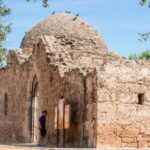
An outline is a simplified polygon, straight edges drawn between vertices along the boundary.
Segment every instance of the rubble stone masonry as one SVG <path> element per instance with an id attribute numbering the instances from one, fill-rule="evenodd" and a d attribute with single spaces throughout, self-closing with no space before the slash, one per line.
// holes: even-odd
<path id="1" fill-rule="evenodd" d="M 150 75 L 150 63 L 147 61 L 130 61 L 115 54 L 108 52 L 108 49 L 102 38 L 97 34 L 95 30 L 79 17 L 74 16 L 66 13 L 59 13 L 54 15 L 49 16 L 46 20 L 41 22 L 31 29 L 24 37 L 19 51 L 10 51 L 7 58 L 8 64 L 5 68 L 0 69 L 0 142 L 9 144 L 13 143 L 40 142 L 39 127 L 38 119 L 42 110 L 47 110 L 48 114 L 46 127 L 47 131 L 46 140 L 49 145 L 53 147 L 112 147 L 116 148 L 125 147 L 130 147 L 139 148 L 150 147 Z M 64 116 L 65 112 L 59 112 L 59 109 L 56 109 L 62 96 L 64 97 L 64 106 L 68 105 L 68 127 L 62 124 L 62 129 L 56 129 L 59 115 Z"/>

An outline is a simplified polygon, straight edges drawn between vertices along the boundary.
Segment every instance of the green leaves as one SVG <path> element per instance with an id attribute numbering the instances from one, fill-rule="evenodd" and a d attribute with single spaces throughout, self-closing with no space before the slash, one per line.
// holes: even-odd
<path id="1" fill-rule="evenodd" d="M 0 46 L 2 46 L 2 42 L 5 41 L 7 33 L 11 32 L 10 31 L 10 25 L 4 23 L 3 17 L 4 18 L 7 14 L 8 16 L 10 12 L 10 8 L 8 8 L 4 5 L 4 1 L 2 0 L 0 0 Z"/>
<path id="2" fill-rule="evenodd" d="M 47 8 L 49 5 L 48 2 L 49 0 L 40 0 L 42 2 L 42 5 L 43 7 Z M 26 0 L 28 2 L 32 0 Z M 34 0 L 34 1 L 37 1 L 37 0 Z M 39 0 L 38 1 L 39 1 Z"/>
<path id="3" fill-rule="evenodd" d="M 150 50 L 147 50 L 143 52 L 139 55 L 139 59 L 144 59 L 149 60 L 150 58 Z"/>
<path id="4" fill-rule="evenodd" d="M 4 0 L 0 0 L 0 68 L 4 66 L 6 63 L 6 50 L 7 49 L 3 48 L 3 43 L 6 39 L 6 35 L 11 31 L 10 29 L 10 25 L 5 23 L 4 21 L 4 17 L 10 14 L 10 8 L 9 8 L 4 4 Z"/>
<path id="5" fill-rule="evenodd" d="M 142 6 L 146 6 L 150 7 L 150 0 L 140 0 L 140 5 Z"/>
<path id="6" fill-rule="evenodd" d="M 11 10 L 10 11 L 10 7 L 9 9 L 4 3 L 4 0 L 0 0 L 0 16 L 5 16 L 9 14 Z"/>
<path id="7" fill-rule="evenodd" d="M 140 3 L 141 5 L 145 5 L 146 4 L 148 0 L 141 0 Z"/>
<path id="8" fill-rule="evenodd" d="M 0 24 L 0 45 L 1 47 L 4 40 L 5 42 L 6 38 L 7 33 L 9 33 L 11 31 L 10 26 L 11 25 L 8 25 Z"/>
<path id="9" fill-rule="evenodd" d="M 1 68 L 5 66 L 6 66 L 7 62 L 6 64 L 6 49 L 5 49 L 1 47 L 0 48 L 0 68 Z"/>
<path id="10" fill-rule="evenodd" d="M 128 57 L 128 59 L 133 60 L 137 60 L 138 58 L 137 54 L 130 54 Z"/>
<path id="11" fill-rule="evenodd" d="M 8 8 L 5 6 L 0 6 L 0 16 L 5 16 L 9 14 L 10 12 L 10 8 Z"/>
<path id="12" fill-rule="evenodd" d="M 137 54 L 130 54 L 128 58 L 131 60 L 142 60 L 140 59 L 144 60 L 142 59 L 146 60 L 150 60 L 150 50 L 146 50 L 146 51 L 141 52 L 143 53 Z"/>

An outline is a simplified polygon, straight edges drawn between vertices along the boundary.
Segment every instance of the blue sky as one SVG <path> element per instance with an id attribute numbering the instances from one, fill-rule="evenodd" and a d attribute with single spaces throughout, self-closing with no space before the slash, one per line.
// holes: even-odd
<path id="1" fill-rule="evenodd" d="M 143 32 L 150 31 L 150 8 L 142 7 L 138 5 L 138 0 L 50 0 L 50 8 L 46 9 L 42 7 L 40 2 L 37 0 L 37 2 L 32 2 L 28 3 L 24 0 L 6 0 L 6 4 L 12 9 L 12 13 L 4 21 L 12 23 L 12 32 L 8 36 L 7 40 L 5 43 L 5 47 L 10 48 L 18 48 L 22 39 L 24 35 L 31 27 L 51 14 L 52 11 L 61 12 L 61 11 L 70 10 L 74 13 L 78 13 L 102 35 L 110 50 L 116 51 L 118 53 L 124 56 L 128 56 L 130 53 L 139 52 L 145 49 L 150 48 L 149 43 L 141 43 L 137 40 L 139 32 Z"/>

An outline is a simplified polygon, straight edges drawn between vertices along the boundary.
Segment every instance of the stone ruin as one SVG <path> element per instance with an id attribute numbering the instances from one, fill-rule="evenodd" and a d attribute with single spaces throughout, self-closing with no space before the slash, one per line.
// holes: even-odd
<path id="1" fill-rule="evenodd" d="M 79 17 L 74 16 L 66 13 L 60 13 L 49 16 L 46 20 L 39 23 L 28 32 L 23 39 L 21 45 L 21 50 L 17 52 L 10 51 L 7 59 L 8 65 L 0 70 L 0 143 L 38 143 L 40 139 L 39 134 L 39 115 L 42 110 L 47 110 L 48 114 L 47 119 L 47 144 L 51 147 L 112 147 L 110 148 L 130 147 L 139 148 L 150 147 L 150 62 L 146 61 L 130 61 L 115 54 L 109 52 L 107 47 L 102 38 L 97 34 L 95 30 Z M 65 101 L 61 103 L 60 98 L 63 94 Z M 62 109 L 58 109 L 61 104 Z"/>

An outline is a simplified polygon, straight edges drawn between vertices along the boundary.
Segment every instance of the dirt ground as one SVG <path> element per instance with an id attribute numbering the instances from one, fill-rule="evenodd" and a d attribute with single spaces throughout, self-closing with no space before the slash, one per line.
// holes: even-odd
<path id="1" fill-rule="evenodd" d="M 64 148 L 52 148 L 42 147 L 38 147 L 31 145 L 17 146 L 19 145 L 14 146 L 6 145 L 0 145 L 0 150 L 66 150 L 64 149 L 69 150 L 75 150 L 78 149 L 79 150 L 81 149 L 79 148 L 66 148 L 68 149 Z M 88 148 L 90 149 L 88 150 L 139 150 L 139 149 L 131 148 L 122 148 L 118 149 L 114 148 L 96 148 L 98 149 L 94 148 Z M 82 149 L 80 150 L 85 150 L 89 149 L 87 148 L 84 148 Z M 141 150 L 149 150 L 147 149 L 140 149 Z"/>
<path id="2" fill-rule="evenodd" d="M 0 150 L 47 150 L 50 148 L 42 147 L 28 146 L 17 146 L 19 145 L 15 146 L 5 145 L 0 145 Z"/>

